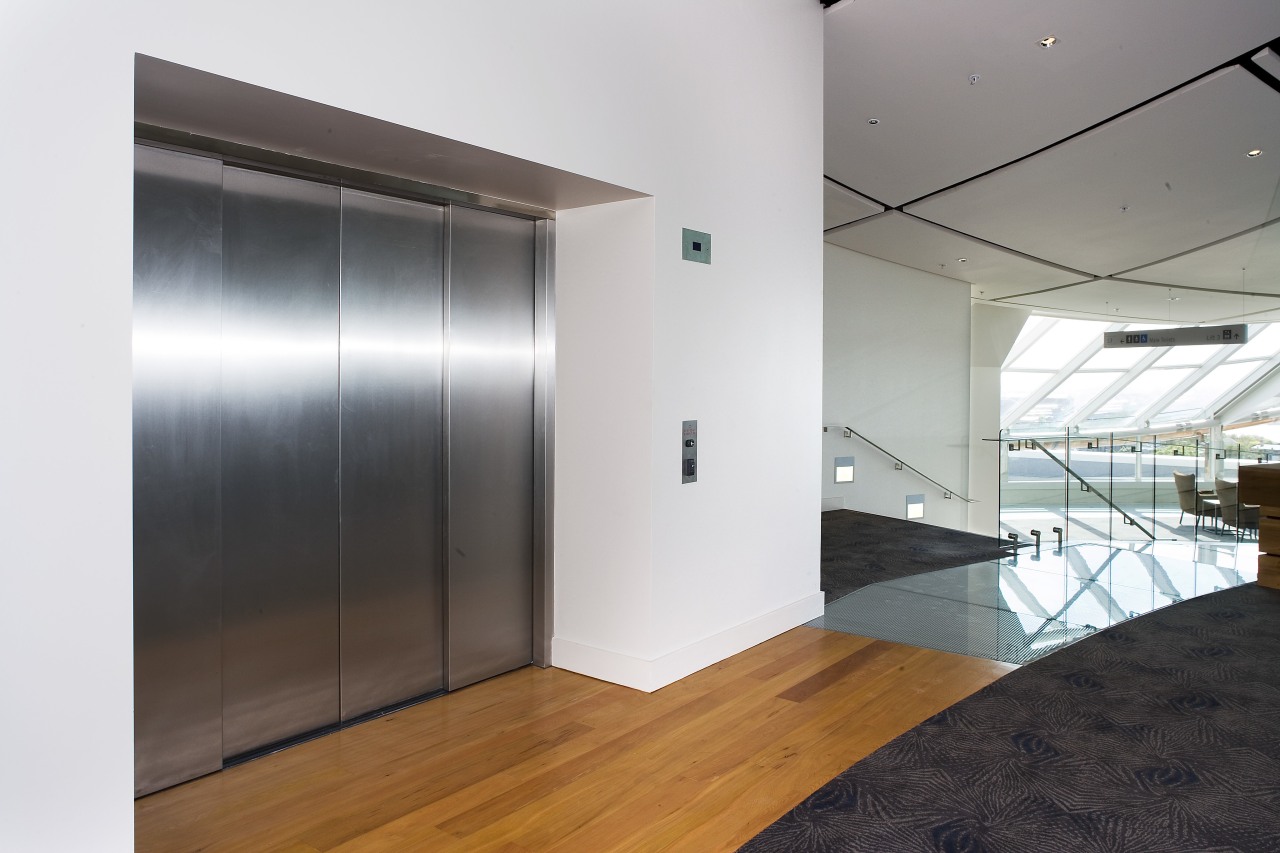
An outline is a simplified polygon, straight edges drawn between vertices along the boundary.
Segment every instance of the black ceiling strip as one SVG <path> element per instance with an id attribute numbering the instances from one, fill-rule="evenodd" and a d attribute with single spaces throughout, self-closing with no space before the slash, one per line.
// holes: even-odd
<path id="1" fill-rule="evenodd" d="M 1235 296 L 1280 299 L 1280 293 L 1273 293 L 1239 290 L 1229 290 L 1200 286 L 1180 285 L 1110 276 L 1107 280 L 1173 290 L 1190 291 L 1212 293 L 1227 296 Z"/>
<path id="2" fill-rule="evenodd" d="M 1251 50 L 1240 56 L 1181 83 L 1174 87 L 1094 124 L 1023 156 L 905 203 L 894 209 L 901 210 L 908 206 L 918 204 L 926 200 L 1036 156 L 1090 132 L 1120 118 L 1137 111 L 1163 98 L 1225 69 L 1235 66 L 1244 67 L 1256 76 L 1258 72 L 1252 72 L 1251 57 L 1272 43 L 1268 43 Z"/>
<path id="3" fill-rule="evenodd" d="M 1067 273 L 1089 279 L 1100 278 L 1096 274 L 1079 270 L 1061 265 L 990 241 L 908 212 L 894 209 L 903 215 L 983 245 L 1029 261 L 1037 263 Z"/>
<path id="4" fill-rule="evenodd" d="M 1000 304 L 1027 309 L 1031 311 L 1039 310 L 1047 312 L 1056 312 L 1046 315 L 1056 318 L 1078 319 L 1085 318 L 1094 318 L 1099 321 L 1128 324 L 1158 322 L 1148 317 L 1125 314 L 1105 314 L 1094 310 L 1082 309 L 1061 308 L 1047 305 L 1036 305 L 1006 302 L 1004 300 L 1017 297 L 1002 297 L 996 300 L 991 300 L 991 304 Z"/>
<path id="5" fill-rule="evenodd" d="M 846 184 L 828 175 L 824 174 L 824 180 L 828 181 L 848 191 L 879 205 L 887 211 L 891 207 L 885 203 L 849 186 Z"/>
<path id="6" fill-rule="evenodd" d="M 1229 241 L 1275 225 L 1280 223 L 1280 216 L 1278 216 L 1242 231 L 1178 253 L 1164 258 L 1144 263 L 1138 266 L 1113 273 L 1108 277 L 1115 278 L 1162 263 L 1179 259 L 1185 256 L 1208 249 Z"/>
<path id="7" fill-rule="evenodd" d="M 1250 53 L 1248 57 L 1240 61 L 1240 65 L 1280 94 L 1280 80 L 1271 73 L 1257 64 L 1252 57 L 1266 48 L 1270 48 L 1275 53 L 1280 54 L 1280 38 L 1278 40 Z"/>
<path id="8" fill-rule="evenodd" d="M 874 219 L 882 218 L 893 211 L 885 210 L 880 212 L 847 222 L 829 229 L 825 229 L 823 233 L 825 237 L 839 231 L 847 230 L 852 226 L 859 225 Z"/>
<path id="9" fill-rule="evenodd" d="M 1002 301 L 1010 299 L 1018 299 L 1076 287 L 1104 280 L 1100 277 L 1091 277 L 1089 280 L 1067 284 L 1015 294 L 1011 294 L 994 298 L 988 301 Z"/>

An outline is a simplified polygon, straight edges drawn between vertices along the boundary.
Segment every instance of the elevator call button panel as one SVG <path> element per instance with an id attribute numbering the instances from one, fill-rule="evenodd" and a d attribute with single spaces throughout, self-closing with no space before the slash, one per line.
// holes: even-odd
<path id="1" fill-rule="evenodd" d="M 696 482 L 697 478 L 697 420 L 687 420 L 682 423 L 682 445 L 681 449 L 682 455 L 682 484 Z"/>

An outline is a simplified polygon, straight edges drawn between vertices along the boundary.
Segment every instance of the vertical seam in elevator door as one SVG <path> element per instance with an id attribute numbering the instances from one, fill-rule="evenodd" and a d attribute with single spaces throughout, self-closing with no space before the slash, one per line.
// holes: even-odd
<path id="1" fill-rule="evenodd" d="M 444 210 L 442 257 L 442 293 L 441 332 L 442 336 L 441 413 L 441 458 L 442 474 L 440 478 L 441 536 L 441 572 L 442 584 L 440 597 L 442 641 L 442 682 L 447 692 L 451 681 L 451 631 L 450 614 L 451 566 L 450 503 L 452 468 L 451 431 L 451 329 L 453 205 L 445 205 Z"/>

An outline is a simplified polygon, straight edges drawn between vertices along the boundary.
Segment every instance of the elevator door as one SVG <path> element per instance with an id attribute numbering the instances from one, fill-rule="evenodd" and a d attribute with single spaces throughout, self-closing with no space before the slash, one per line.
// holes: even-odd
<path id="1" fill-rule="evenodd" d="M 534 222 L 524 218 L 400 199 L 220 163 L 213 159 L 138 146 L 135 200 L 135 525 L 136 791 L 147 793 L 221 767 L 225 762 L 392 706 L 528 664 L 532 657 Z"/>
<path id="2" fill-rule="evenodd" d="M 238 168 L 225 168 L 223 216 L 224 267 L 222 320 L 223 756 L 230 757 L 337 722 L 339 655 L 338 339 L 339 325 L 339 191 L 335 187 Z"/>
<path id="3" fill-rule="evenodd" d="M 218 161 L 139 146 L 135 151 L 133 355 L 133 479 L 135 698 L 135 779 L 140 793 L 218 769 L 222 764 L 221 614 L 222 562 L 220 471 L 220 348 L 222 261 L 221 206 L 223 167 Z"/>
<path id="4" fill-rule="evenodd" d="M 530 221 L 477 210 L 453 208 L 450 220 L 451 269 L 449 295 L 450 338 L 448 647 L 449 687 L 453 690 L 532 660 L 533 433 L 533 309 L 534 225 Z"/>
<path id="5" fill-rule="evenodd" d="M 442 579 L 443 283 L 443 208 L 344 189 L 342 209 L 341 394 L 342 409 L 341 528 L 341 718 L 345 720 L 443 687 Z"/>

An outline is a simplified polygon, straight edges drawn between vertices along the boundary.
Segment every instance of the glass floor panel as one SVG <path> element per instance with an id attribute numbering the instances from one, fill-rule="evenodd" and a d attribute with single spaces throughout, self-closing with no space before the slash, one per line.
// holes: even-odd
<path id="1" fill-rule="evenodd" d="M 866 586 L 827 605 L 823 616 L 807 624 L 812 626 L 911 645 L 1018 664 L 1027 663 L 1101 629 L 1182 600 L 1256 580 L 1258 551 L 1255 543 L 1229 544 L 1178 542 L 1150 542 L 1121 547 L 1098 544 L 1082 544 L 1036 553 L 1030 549 L 1000 560 L 950 568 Z"/>

